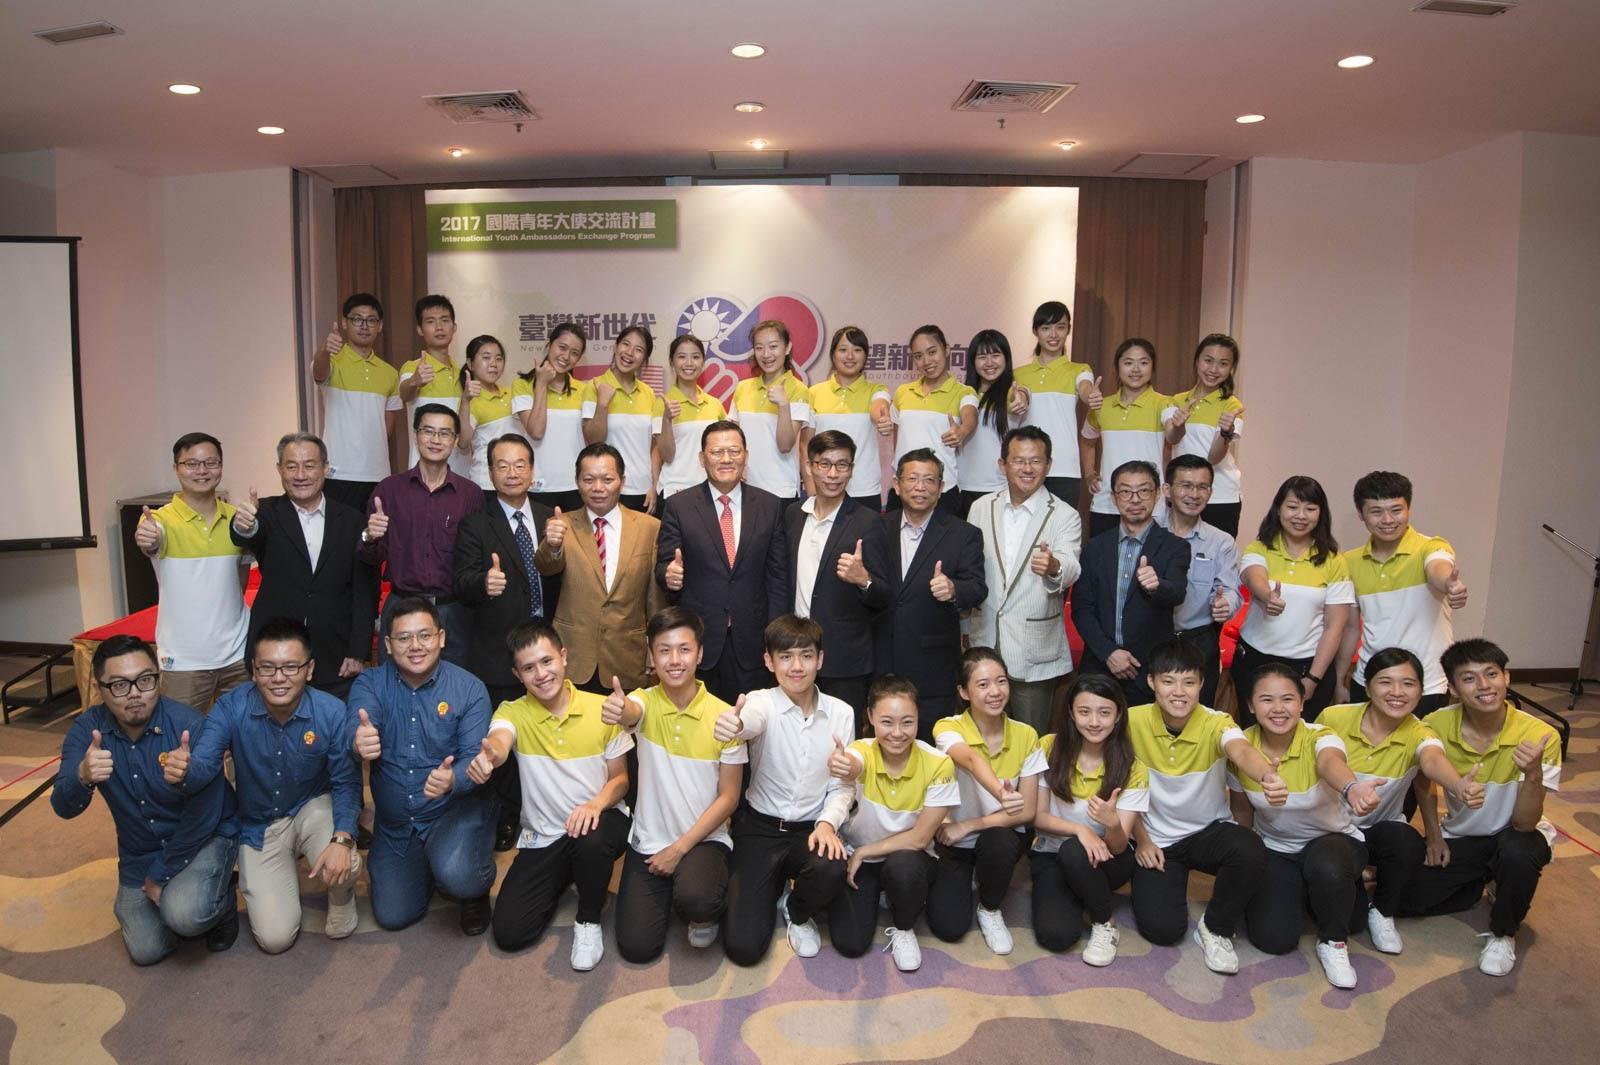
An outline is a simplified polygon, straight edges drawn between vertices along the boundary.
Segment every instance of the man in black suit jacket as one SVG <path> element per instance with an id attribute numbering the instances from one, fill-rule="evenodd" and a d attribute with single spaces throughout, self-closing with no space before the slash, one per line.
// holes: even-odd
<path id="1" fill-rule="evenodd" d="M 874 666 L 873 640 L 876 616 L 890 604 L 886 545 L 879 515 L 844 495 L 852 474 L 856 451 L 853 440 L 845 433 L 831 429 L 812 435 L 806 450 L 816 494 L 800 505 L 785 508 L 788 582 L 794 591 L 792 613 L 813 619 L 823 628 L 822 657 L 818 687 L 855 709 L 858 732 L 865 718 L 865 701 Z"/>
<path id="2" fill-rule="evenodd" d="M 663 503 L 657 551 L 656 577 L 671 601 L 700 615 L 706 625 L 699 675 L 712 693 L 731 704 L 740 694 L 771 686 L 763 658 L 763 632 L 768 621 L 791 610 L 782 501 L 763 490 L 741 483 L 748 454 L 743 431 L 734 421 L 711 422 L 702 433 L 701 460 L 709 478 L 705 484 L 673 494 Z M 722 523 L 723 510 L 729 510 L 734 559 L 731 565 Z"/>
<path id="3" fill-rule="evenodd" d="M 1072 592 L 1072 617 L 1086 648 L 1080 672 L 1100 672 L 1118 678 L 1131 705 L 1152 702 L 1145 664 L 1154 646 L 1174 636 L 1173 611 L 1185 600 L 1190 553 L 1189 544 L 1153 522 L 1159 479 L 1155 466 L 1135 459 L 1116 468 L 1111 477 L 1112 495 L 1120 516 L 1119 525 L 1090 539 L 1082 552 L 1080 577 Z"/>
<path id="4" fill-rule="evenodd" d="M 919 693 L 919 738 L 932 742 L 932 724 L 956 711 L 961 647 L 960 612 L 980 605 L 987 595 L 981 534 L 977 528 L 937 508 L 943 483 L 942 461 L 929 449 L 913 449 L 900 457 L 893 484 L 902 506 L 880 518 L 887 543 L 887 576 L 893 605 L 878 617 L 876 664 L 878 673 L 894 673 L 912 680 Z"/>
<path id="5" fill-rule="evenodd" d="M 326 446 L 316 435 L 295 432 L 282 437 L 277 445 L 278 469 L 285 495 L 258 500 L 253 486 L 246 500 L 238 504 L 229 532 L 233 541 L 256 557 L 262 577 L 250 614 L 249 639 L 270 619 L 287 616 L 305 624 L 310 633 L 314 668 L 310 683 L 343 699 L 353 679 L 371 658 L 378 585 L 376 569 L 358 559 L 356 552 L 366 517 L 352 508 L 328 498 L 324 491 L 327 463 Z"/>
<path id="6" fill-rule="evenodd" d="M 532 620 L 547 621 L 554 617 L 566 523 L 562 516 L 528 496 L 533 479 L 534 454 L 527 440 L 518 434 L 507 434 L 491 442 L 486 455 L 495 495 L 461 522 L 454 548 L 453 594 L 470 609 L 470 639 L 465 664 L 486 686 L 493 704 L 522 697 L 526 688 L 514 676 L 507 636 L 516 625 Z M 513 525 L 519 514 L 532 548 L 531 569 Z"/>

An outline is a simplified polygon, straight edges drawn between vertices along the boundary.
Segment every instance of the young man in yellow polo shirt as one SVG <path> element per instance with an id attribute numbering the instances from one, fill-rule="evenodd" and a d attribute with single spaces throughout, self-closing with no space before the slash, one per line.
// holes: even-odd
<path id="1" fill-rule="evenodd" d="M 397 394 L 404 405 L 407 424 L 414 424 L 415 406 L 429 400 L 440 401 L 453 409 L 458 405 L 461 392 L 460 369 L 453 362 L 450 352 L 457 328 L 452 301 L 443 295 L 429 294 L 418 300 L 415 306 L 416 332 L 424 347 L 417 358 L 408 361 L 400 367 Z M 454 447 L 449 454 L 450 469 L 464 478 L 470 475 L 471 455 Z M 414 466 L 418 461 L 416 439 L 413 431 L 407 466 Z"/>
<path id="2" fill-rule="evenodd" d="M 403 405 L 398 394 L 399 372 L 375 350 L 383 329 L 383 309 L 377 297 L 359 292 L 346 299 L 341 316 L 312 360 L 312 380 L 320 386 L 323 403 L 323 438 L 329 450 L 328 475 L 324 488 L 329 497 L 364 512 L 373 490 L 390 472 L 389 440 L 400 421 Z"/>

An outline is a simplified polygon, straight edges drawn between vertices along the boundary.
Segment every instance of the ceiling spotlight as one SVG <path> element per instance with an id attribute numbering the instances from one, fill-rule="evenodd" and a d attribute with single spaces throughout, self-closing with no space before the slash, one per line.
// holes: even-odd
<path id="1" fill-rule="evenodd" d="M 1372 65 L 1375 61 L 1373 57 L 1365 55 L 1352 55 L 1341 59 L 1337 62 L 1337 66 L 1344 69 L 1357 69 L 1366 67 Z"/>
<path id="2" fill-rule="evenodd" d="M 757 43 L 739 43 L 731 49 L 731 53 L 736 57 L 744 59 L 751 59 L 763 56 L 766 51 L 765 47 Z"/>
<path id="3" fill-rule="evenodd" d="M 261 134 L 273 136 L 284 134 L 285 129 L 279 126 L 265 125 L 258 127 L 257 132 Z"/>
<path id="4" fill-rule="evenodd" d="M 448 155 L 458 159 L 467 154 L 467 149 L 460 147 L 451 147 L 446 150 Z"/>
<path id="5" fill-rule="evenodd" d="M 202 91 L 200 87 L 196 85 L 184 83 L 176 83 L 168 86 L 169 91 L 175 94 L 182 95 L 194 95 L 198 94 Z"/>
<path id="6" fill-rule="evenodd" d="M 1070 140 L 1063 140 L 1056 143 L 1056 146 L 1063 151 L 1069 151 L 1076 147 L 1078 142 Z"/>
<path id="7" fill-rule="evenodd" d="M 750 148 L 760 151 L 766 149 L 769 143 L 767 140 L 758 138 L 747 141 Z"/>
<path id="8" fill-rule="evenodd" d="M 1235 119 L 1236 123 L 1243 124 L 1252 124 L 1261 122 L 1265 120 L 1265 116 L 1260 114 L 1255 114 L 1244 114 L 1239 116 Z"/>
<path id="9" fill-rule="evenodd" d="M 734 105 L 734 109 L 739 112 L 749 114 L 757 113 L 763 111 L 766 105 L 758 101 L 743 101 Z"/>

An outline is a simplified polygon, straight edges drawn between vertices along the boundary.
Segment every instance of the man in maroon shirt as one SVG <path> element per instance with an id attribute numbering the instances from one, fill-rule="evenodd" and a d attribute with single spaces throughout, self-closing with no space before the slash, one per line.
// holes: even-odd
<path id="1" fill-rule="evenodd" d="M 388 630 L 391 603 L 416 595 L 433 602 L 440 616 L 445 638 L 443 658 L 458 665 L 465 660 L 470 629 L 470 613 L 453 595 L 453 555 L 457 533 L 464 518 L 483 507 L 483 492 L 475 483 L 450 471 L 447 463 L 459 439 L 460 419 L 454 408 L 436 403 L 419 404 L 412 417 L 419 459 L 416 467 L 380 481 L 369 502 L 367 522 L 358 555 L 371 564 L 383 563 L 390 588 L 381 616 L 380 631 Z M 387 660 L 388 654 L 380 641 L 379 662 Z"/>

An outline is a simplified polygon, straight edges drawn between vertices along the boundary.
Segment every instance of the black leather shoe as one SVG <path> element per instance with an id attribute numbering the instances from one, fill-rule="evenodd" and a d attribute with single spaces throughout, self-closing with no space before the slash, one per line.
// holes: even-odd
<path id="1" fill-rule="evenodd" d="M 486 895 L 475 899 L 465 900 L 461 902 L 460 926 L 463 933 L 469 936 L 482 935 L 489 927 L 491 916 L 490 898 Z"/>
<path id="2" fill-rule="evenodd" d="M 515 846 L 520 833 L 520 822 L 501 823 L 497 829 L 494 847 L 495 852 L 504 852 L 512 850 Z"/>
<path id="3" fill-rule="evenodd" d="M 206 949 L 211 952 L 221 952 L 229 950 L 234 944 L 238 936 L 240 928 L 238 910 L 236 905 L 226 917 L 211 928 L 205 935 Z"/>

